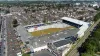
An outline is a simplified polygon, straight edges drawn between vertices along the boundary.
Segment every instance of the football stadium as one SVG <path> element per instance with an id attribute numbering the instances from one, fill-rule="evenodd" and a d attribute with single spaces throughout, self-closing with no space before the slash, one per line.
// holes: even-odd
<path id="1" fill-rule="evenodd" d="M 21 28 L 21 27 L 18 29 L 17 30 L 19 31 L 21 38 L 21 39 L 24 43 L 25 45 L 27 41 L 28 43 L 29 41 L 29 45 L 31 52 L 34 52 L 34 55 L 38 55 L 37 56 L 39 55 L 35 54 L 35 52 L 37 53 L 44 50 L 49 50 L 53 54 L 57 56 L 58 55 L 62 56 L 66 54 L 66 52 L 68 52 L 73 44 L 74 44 L 77 39 L 82 37 L 83 35 L 84 37 L 84 32 L 87 30 L 90 25 L 88 22 L 86 22 L 79 20 L 67 17 L 62 17 L 61 20 L 51 22 L 47 23 L 41 23 L 37 24 L 27 25 Z M 40 55 L 42 55 L 41 53 Z"/>
<path id="2" fill-rule="evenodd" d="M 48 24 L 42 24 L 44 23 L 35 25 L 28 26 L 24 27 L 27 29 L 27 33 L 28 31 L 31 35 L 36 37 L 41 36 L 48 34 L 50 34 L 64 30 L 71 29 L 72 28 L 76 28 L 74 27 L 69 25 L 61 22 L 55 21 L 57 22 L 52 22 Z"/>

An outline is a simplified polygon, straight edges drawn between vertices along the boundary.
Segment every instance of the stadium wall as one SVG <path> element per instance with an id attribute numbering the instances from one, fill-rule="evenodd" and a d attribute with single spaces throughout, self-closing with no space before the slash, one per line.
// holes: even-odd
<path id="1" fill-rule="evenodd" d="M 48 46 L 46 45 L 41 47 L 35 48 L 34 47 L 34 52 L 36 52 L 40 51 L 44 49 L 48 49 Z"/>
<path id="2" fill-rule="evenodd" d="M 69 26 L 69 25 L 62 23 L 54 23 L 56 24 L 46 25 L 38 27 L 34 27 L 27 29 L 28 32 L 32 32 L 36 31 L 41 30 L 52 28 L 64 28 Z"/>
<path id="3" fill-rule="evenodd" d="M 68 53 L 68 51 L 72 48 L 69 48 L 73 45 L 72 44 L 68 44 L 67 48 L 62 52 L 62 56 L 63 56 L 67 55 L 65 54 Z"/>

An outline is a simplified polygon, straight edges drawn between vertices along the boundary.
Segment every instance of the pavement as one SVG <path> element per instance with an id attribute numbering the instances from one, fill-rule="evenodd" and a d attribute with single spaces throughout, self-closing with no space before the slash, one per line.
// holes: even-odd
<path id="1" fill-rule="evenodd" d="M 83 43 L 84 43 L 86 39 L 87 39 L 91 32 L 89 31 L 92 31 L 96 25 L 100 22 L 100 18 L 97 22 L 94 23 L 96 24 L 94 24 L 88 28 L 88 29 L 85 33 L 85 34 L 80 40 L 74 47 L 74 48 L 70 50 L 70 52 L 66 55 L 69 56 L 73 56 L 78 55 L 77 48 L 81 46 L 82 44 Z"/>
<path id="2" fill-rule="evenodd" d="M 53 53 L 46 49 L 44 50 L 40 50 L 42 51 L 36 52 L 32 55 L 34 56 L 55 56 Z"/>
<path id="3" fill-rule="evenodd" d="M 28 33 L 25 28 L 21 25 L 20 25 L 16 28 L 17 32 L 17 35 L 21 36 L 18 38 L 21 39 L 23 42 L 24 43 L 27 41 L 29 41 L 28 37 L 29 39 L 31 36 L 32 35 Z"/>

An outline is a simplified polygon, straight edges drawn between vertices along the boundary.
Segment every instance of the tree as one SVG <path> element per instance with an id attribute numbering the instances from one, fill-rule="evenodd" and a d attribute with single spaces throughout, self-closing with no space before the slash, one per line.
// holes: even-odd
<path id="1" fill-rule="evenodd" d="M 83 52 L 82 51 L 81 56 L 93 56 L 98 52 L 100 51 L 100 26 L 99 28 L 100 24 L 100 23 L 99 23 L 96 28 L 97 29 L 93 32 L 92 36 L 91 36 L 87 39 L 86 40 L 82 45 L 82 48 L 85 48 L 85 52 Z"/>
<path id="2" fill-rule="evenodd" d="M 93 45 L 89 43 L 87 46 L 87 53 L 94 54 L 95 50 L 95 46 L 93 46 Z"/>
<path id="3" fill-rule="evenodd" d="M 13 23 L 12 21 L 13 27 L 17 27 L 18 25 L 18 21 L 15 19 L 13 19 Z"/>
<path id="4" fill-rule="evenodd" d="M 17 20 L 15 18 L 13 21 L 13 24 L 18 24 Z"/>
<path id="5" fill-rule="evenodd" d="M 5 11 L 6 14 L 11 12 L 8 10 Z"/>
<path id="6" fill-rule="evenodd" d="M 94 21 L 97 21 L 100 17 L 100 12 L 98 13 L 94 16 Z"/>
<path id="7" fill-rule="evenodd" d="M 94 56 L 88 53 L 82 53 L 81 56 Z"/>
<path id="8" fill-rule="evenodd" d="M 27 44 L 29 44 L 29 41 L 24 42 Z"/>

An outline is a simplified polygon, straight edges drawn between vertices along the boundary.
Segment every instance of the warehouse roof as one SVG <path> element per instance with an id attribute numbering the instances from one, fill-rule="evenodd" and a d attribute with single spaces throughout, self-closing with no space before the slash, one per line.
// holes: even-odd
<path id="1" fill-rule="evenodd" d="M 65 40 L 61 40 L 53 43 L 56 47 L 59 47 L 67 44 L 72 43 L 72 41 L 67 39 L 63 39 Z"/>

